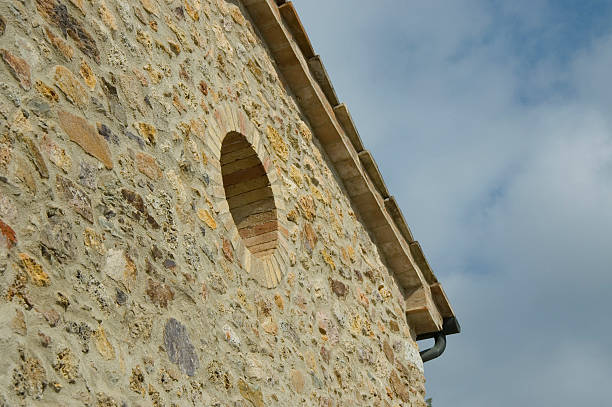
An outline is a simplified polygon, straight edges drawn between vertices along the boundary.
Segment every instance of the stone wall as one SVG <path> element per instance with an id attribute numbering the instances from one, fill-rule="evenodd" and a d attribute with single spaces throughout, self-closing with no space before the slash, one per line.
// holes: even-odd
<path id="1" fill-rule="evenodd" d="M 334 170 L 278 74 L 269 54 L 239 2 L 220 0 L 27 0 L 0 2 L 0 352 L 0 406 L 73 405 L 102 406 L 264 406 L 423 406 L 423 367 L 412 334 L 405 321 L 402 295 L 354 210 Z M 252 175 L 253 183 L 235 181 Z"/>

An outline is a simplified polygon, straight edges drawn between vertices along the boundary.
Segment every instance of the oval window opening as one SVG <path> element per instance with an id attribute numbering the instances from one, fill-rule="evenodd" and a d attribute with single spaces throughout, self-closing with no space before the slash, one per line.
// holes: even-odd
<path id="1" fill-rule="evenodd" d="M 249 251 L 255 256 L 260 258 L 272 254 L 277 245 L 278 235 L 278 228 L 277 213 L 273 194 L 266 171 L 252 145 L 239 133 L 232 132 L 227 134 L 223 141 L 221 151 L 221 166 L 224 189 L 230 212 L 237 227 L 240 235 Z"/>

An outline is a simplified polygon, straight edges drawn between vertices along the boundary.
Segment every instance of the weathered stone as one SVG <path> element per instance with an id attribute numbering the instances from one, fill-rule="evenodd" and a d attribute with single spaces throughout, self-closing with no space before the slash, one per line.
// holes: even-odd
<path id="1" fill-rule="evenodd" d="M 345 284 L 340 281 L 331 279 L 330 282 L 332 290 L 338 297 L 344 297 L 346 296 L 348 292 L 348 288 Z"/>
<path id="2" fill-rule="evenodd" d="M 47 212 L 48 223 L 41 226 L 40 242 L 47 254 L 53 254 L 56 258 L 60 259 L 72 258 L 74 255 L 74 238 L 72 230 L 72 223 L 59 213 L 55 213 L 52 211 Z"/>
<path id="3" fill-rule="evenodd" d="M 66 201 L 68 201 L 75 211 L 85 219 L 92 223 L 93 223 L 93 214 L 91 206 L 91 202 L 89 196 L 72 181 L 56 173 L 56 187 L 58 191 Z"/>
<path id="4" fill-rule="evenodd" d="M 96 348 L 101 356 L 106 360 L 111 360 L 115 358 L 115 352 L 114 348 L 107 338 L 105 330 L 100 325 L 93 335 L 94 339 Z"/>
<path id="5" fill-rule="evenodd" d="M 83 15 L 87 14 L 85 12 L 83 1 L 85 0 L 70 0 L 71 3 L 78 8 Z"/>
<path id="6" fill-rule="evenodd" d="M 246 20 L 245 18 L 241 12 L 239 7 L 231 7 L 230 12 L 230 14 L 233 20 L 237 23 L 242 26 L 246 24 Z"/>
<path id="7" fill-rule="evenodd" d="M 108 81 L 102 76 L 101 86 L 109 102 L 111 112 L 119 122 L 125 124 L 127 121 L 127 117 L 124 109 L 119 99 L 116 87 L 112 83 Z"/>
<path id="8" fill-rule="evenodd" d="M 105 274 L 115 281 L 123 284 L 128 291 L 131 291 L 135 284 L 137 273 L 136 266 L 129 256 L 122 250 L 118 249 L 109 249 L 106 256 L 106 261 L 103 270 Z"/>
<path id="9" fill-rule="evenodd" d="M 77 116 L 65 111 L 60 111 L 58 114 L 60 125 L 65 132 L 69 135 L 70 139 L 80 146 L 84 150 L 89 154 L 101 161 L 107 169 L 113 169 L 113 164 L 109 148 L 103 137 L 98 134 L 94 127 L 81 117 Z"/>
<path id="10" fill-rule="evenodd" d="M 162 173 L 159 167 L 155 158 L 145 153 L 137 152 L 135 156 L 135 160 L 138 170 L 142 173 L 148 177 L 153 180 L 157 180 L 162 177 Z"/>
<path id="11" fill-rule="evenodd" d="M 201 93 L 205 96 L 209 95 L 208 94 L 208 87 L 207 83 L 203 80 L 199 82 L 199 89 Z"/>
<path id="12" fill-rule="evenodd" d="M 146 393 L 145 385 L 145 377 L 140 367 L 141 366 L 137 366 L 132 369 L 132 373 L 130 377 L 129 384 L 130 389 L 136 393 L 137 393 L 144 397 Z"/>
<path id="13" fill-rule="evenodd" d="M 31 80 L 30 67 L 26 60 L 22 58 L 16 56 L 7 50 L 5 49 L 0 49 L 0 55 L 6 64 L 9 69 L 11 73 L 19 83 L 23 89 L 28 90 L 31 88 Z"/>
<path id="14" fill-rule="evenodd" d="M 41 287 L 50 285 L 50 279 L 47 273 L 43 269 L 41 265 L 34 259 L 25 253 L 19 253 L 20 265 L 24 271 L 26 271 L 29 277 L 34 284 Z"/>
<path id="15" fill-rule="evenodd" d="M 74 41 L 78 49 L 88 56 L 94 59 L 99 65 L 100 61 L 99 51 L 95 42 L 91 35 L 86 31 L 80 22 L 70 15 L 66 6 L 55 0 L 36 0 L 37 10 L 47 22 L 59 28 L 63 34 L 71 37 Z"/>
<path id="16" fill-rule="evenodd" d="M 43 150 L 48 156 L 49 160 L 55 165 L 67 173 L 71 170 L 72 166 L 72 161 L 70 157 L 64 149 L 63 149 L 49 137 L 44 134 L 40 145 Z"/>
<path id="17" fill-rule="evenodd" d="M 223 237 L 223 242 L 222 247 L 224 256 L 228 261 L 232 262 L 233 260 L 233 251 L 232 246 L 230 241 L 224 238 Z"/>
<path id="18" fill-rule="evenodd" d="M 258 388 L 253 388 L 246 383 L 243 379 L 239 379 L 237 386 L 242 397 L 246 400 L 252 403 L 253 407 L 265 407 L 262 391 Z"/>
<path id="19" fill-rule="evenodd" d="M 298 201 L 299 206 L 304 217 L 309 221 L 313 221 L 316 215 L 316 211 L 314 201 L 311 195 L 307 195 L 300 198 Z"/>
<path id="20" fill-rule="evenodd" d="M 69 298 L 64 294 L 60 292 L 57 292 L 56 295 L 56 303 L 64 308 L 64 310 L 67 310 L 71 303 Z"/>
<path id="21" fill-rule="evenodd" d="M 52 341 L 52 338 L 49 336 L 40 331 L 38 333 L 40 340 L 41 347 L 42 346 L 46 348 L 49 347 Z"/>
<path id="22" fill-rule="evenodd" d="M 30 164 L 27 160 L 23 158 L 21 154 L 19 154 L 14 156 L 15 166 L 15 176 L 25 184 L 30 192 L 36 196 L 37 188 L 36 182 L 33 176 L 34 171 Z"/>
<path id="23" fill-rule="evenodd" d="M 95 250 L 98 254 L 102 255 L 105 254 L 106 250 L 103 243 L 104 239 L 104 236 L 89 228 L 85 228 L 83 232 L 83 241 L 86 247 L 89 247 Z"/>
<path id="24" fill-rule="evenodd" d="M 389 376 L 389 381 L 393 390 L 398 397 L 404 402 L 410 402 L 410 394 L 408 389 L 404 382 L 400 378 L 397 373 L 397 372 L 394 368 Z"/>
<path id="25" fill-rule="evenodd" d="M 9 225 L 5 223 L 0 219 L 0 233 L 3 237 L 6 245 L 8 249 L 9 249 L 16 245 L 17 241 L 16 235 L 14 231 Z"/>
<path id="26" fill-rule="evenodd" d="M 389 322 L 389 326 L 391 330 L 391 331 L 395 332 L 399 332 L 399 326 L 397 322 L 393 320 L 390 320 Z"/>
<path id="27" fill-rule="evenodd" d="M 384 339 L 382 349 L 383 347 L 383 352 L 388 361 L 393 365 L 394 363 L 394 353 L 392 348 L 386 340 L 385 341 Z"/>
<path id="28" fill-rule="evenodd" d="M 76 379 L 78 378 L 79 372 L 78 366 L 79 362 L 74 356 L 72 352 L 69 348 L 65 348 L 57 354 L 56 358 L 56 362 L 54 363 L 53 368 L 70 383 L 75 383 Z"/>
<path id="29" fill-rule="evenodd" d="M 98 9 L 98 13 L 100 17 L 107 27 L 108 27 L 112 30 L 115 31 L 117 30 L 117 26 L 115 18 L 111 11 L 109 9 L 104 2 L 101 2 L 99 7 Z"/>
<path id="30" fill-rule="evenodd" d="M 157 5 L 155 5 L 153 0 L 140 0 L 143 7 L 147 12 L 156 16 L 159 17 L 159 11 Z"/>
<path id="31" fill-rule="evenodd" d="M 74 49 L 69 45 L 62 39 L 54 34 L 50 29 L 46 27 L 45 30 L 47 37 L 49 41 L 55 48 L 59 50 L 66 60 L 71 61 L 74 54 Z"/>
<path id="32" fill-rule="evenodd" d="M 60 320 L 60 316 L 58 312 L 51 308 L 46 311 L 42 312 L 43 317 L 44 317 L 47 322 L 51 327 L 55 327 Z"/>
<path id="33" fill-rule="evenodd" d="M 174 318 L 170 318 L 167 322 L 164 329 L 164 345 L 170 361 L 178 365 L 181 370 L 189 376 L 194 376 L 196 371 L 199 367 L 199 360 L 194 347 L 189 338 L 186 327 Z"/>
<path id="34" fill-rule="evenodd" d="M 291 383 L 293 388 L 295 392 L 301 394 L 305 391 L 304 390 L 305 381 L 303 373 L 299 370 L 293 369 L 291 372 Z"/>
<path id="35" fill-rule="evenodd" d="M 0 36 L 2 36 L 4 34 L 6 26 L 6 23 L 3 17 L 0 14 Z"/>
<path id="36" fill-rule="evenodd" d="M 55 68 L 54 78 L 56 86 L 63 92 L 70 102 L 81 108 L 85 107 L 88 104 L 89 98 L 87 91 L 77 78 L 72 73 L 72 72 L 62 65 L 57 65 Z"/>
<path id="37" fill-rule="evenodd" d="M 122 289 L 117 288 L 116 290 L 115 297 L 115 302 L 119 305 L 125 305 L 127 301 L 128 298 L 126 293 L 121 290 Z"/>
<path id="38" fill-rule="evenodd" d="M 88 87 L 93 91 L 97 82 L 97 79 L 90 67 L 84 59 L 81 60 L 81 61 L 79 73 Z"/>
<path id="39" fill-rule="evenodd" d="M 147 281 L 146 293 L 153 302 L 157 305 L 163 308 L 167 308 L 168 303 L 174 299 L 174 293 L 168 285 L 157 282 L 149 278 Z"/>
<path id="40" fill-rule="evenodd" d="M 20 398 L 30 397 L 34 399 L 41 399 L 45 388 L 47 384 L 46 372 L 41 361 L 34 357 L 26 357 L 22 353 L 22 363 L 13 371 L 12 384 L 15 392 Z M 9 404 L 3 404 L 7 406 Z"/>
<path id="41" fill-rule="evenodd" d="M 22 336 L 26 336 L 27 334 L 27 327 L 24 314 L 21 310 L 17 309 L 15 315 L 11 321 L 11 327 L 13 331 L 17 334 Z"/>
<path id="42" fill-rule="evenodd" d="M 41 177 L 48 178 L 49 176 L 48 170 L 43 158 L 37 146 L 31 139 L 27 137 L 23 137 L 23 140 L 27 147 L 30 156 L 35 165 L 36 168 Z"/>

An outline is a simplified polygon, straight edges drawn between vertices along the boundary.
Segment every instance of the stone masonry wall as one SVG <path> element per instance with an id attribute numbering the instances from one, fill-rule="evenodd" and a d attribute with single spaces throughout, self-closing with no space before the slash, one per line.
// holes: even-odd
<path id="1" fill-rule="evenodd" d="M 0 320 L 0 406 L 258 406 L 423 406 L 424 380 L 418 350 L 404 316 L 402 295 L 353 209 L 331 165 L 310 131 L 240 3 L 221 0 L 9 0 L 0 2 Z M 239 232 L 233 218 L 244 220 L 257 205 L 234 197 L 228 206 L 224 187 L 242 168 L 224 176 L 232 157 L 219 161 L 224 137 L 229 132 L 255 150 L 252 168 L 265 172 L 271 187 L 261 186 L 259 194 L 265 194 L 267 218 L 254 225 L 242 223 Z M 258 256 L 248 254 L 258 246 Z"/>

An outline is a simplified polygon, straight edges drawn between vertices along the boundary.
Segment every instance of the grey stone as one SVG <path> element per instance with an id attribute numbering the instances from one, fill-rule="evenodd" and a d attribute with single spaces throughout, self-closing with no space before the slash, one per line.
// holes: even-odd
<path id="1" fill-rule="evenodd" d="M 178 365 L 183 372 L 190 376 L 194 376 L 195 372 L 199 367 L 199 360 L 194 347 L 190 341 L 186 327 L 174 318 L 170 318 L 165 325 L 164 334 L 164 344 L 170 360 L 174 363 Z"/>

